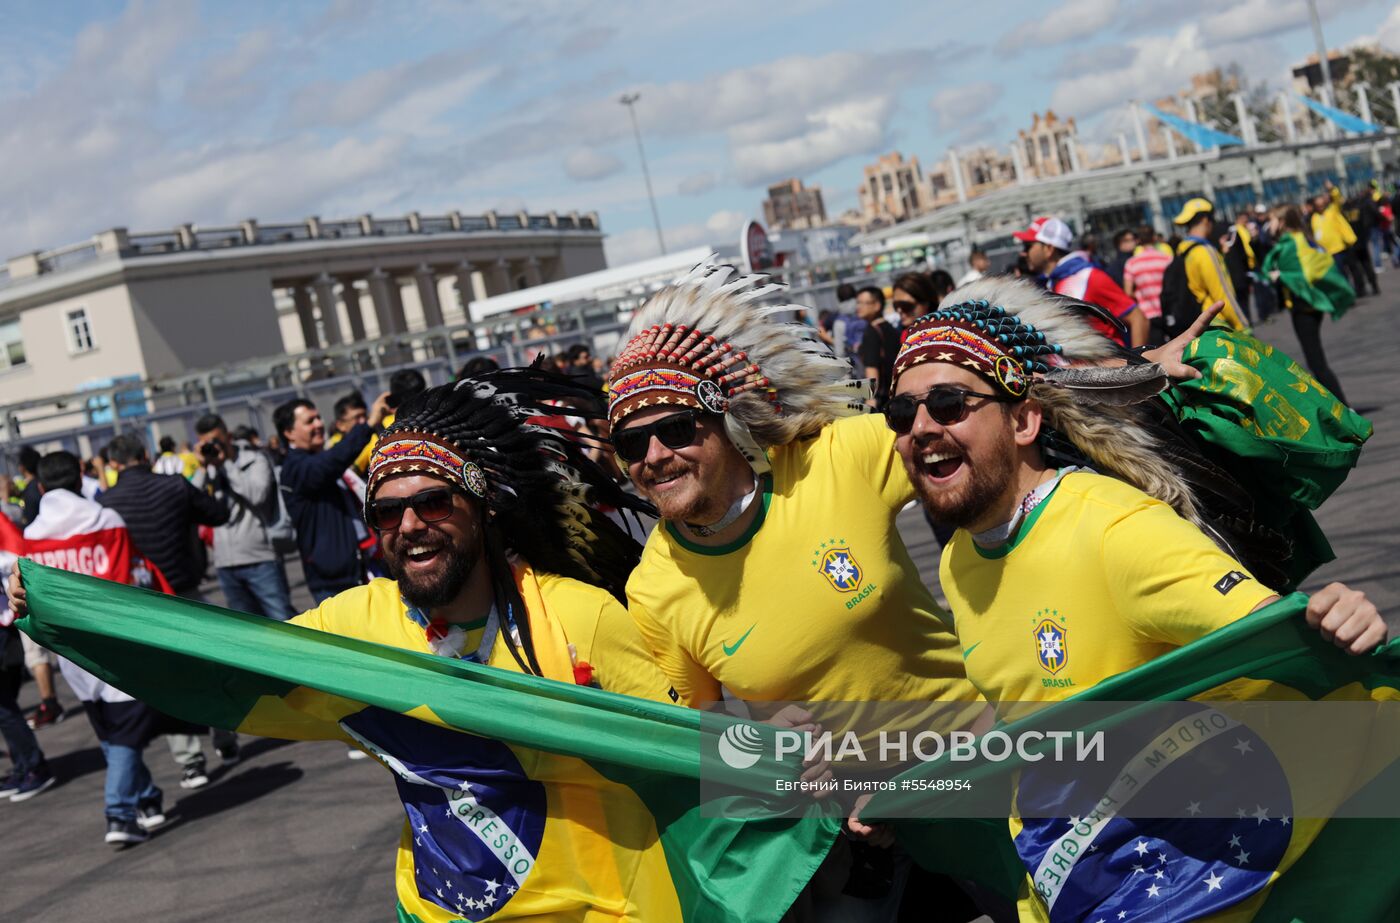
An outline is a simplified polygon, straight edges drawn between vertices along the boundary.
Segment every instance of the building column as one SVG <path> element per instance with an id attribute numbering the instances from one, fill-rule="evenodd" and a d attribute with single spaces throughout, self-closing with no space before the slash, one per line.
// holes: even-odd
<path id="1" fill-rule="evenodd" d="M 292 297 L 304 340 L 304 349 L 309 351 L 320 348 L 320 340 L 313 308 L 311 292 L 305 284 L 298 283 L 291 286 Z"/>
<path id="2" fill-rule="evenodd" d="M 534 287 L 542 284 L 543 280 L 540 267 L 540 262 L 536 256 L 530 256 L 525 261 L 525 271 L 527 287 Z"/>
<path id="3" fill-rule="evenodd" d="M 355 286 L 355 278 L 346 278 L 341 280 L 342 287 L 342 300 L 345 308 L 350 329 L 351 342 L 359 342 L 366 339 L 366 334 L 362 310 L 362 304 L 360 292 Z"/>
<path id="4" fill-rule="evenodd" d="M 486 277 L 488 295 L 497 295 L 507 293 L 513 290 L 508 263 L 504 258 L 498 258 L 490 264 Z"/>
<path id="5" fill-rule="evenodd" d="M 401 300 L 394 297 L 398 283 L 389 275 L 380 268 L 376 268 L 367 276 L 368 286 L 373 302 L 381 337 L 385 337 L 405 333 L 407 326 Z"/>
<path id="6" fill-rule="evenodd" d="M 323 272 L 311 283 L 316 295 L 316 301 L 327 346 L 334 346 L 343 343 L 343 338 L 336 308 L 336 302 L 334 290 L 334 280 Z"/>
<path id="7" fill-rule="evenodd" d="M 414 272 L 419 298 L 423 313 L 426 327 L 431 328 L 442 327 L 444 322 L 442 311 L 438 295 L 436 274 L 432 267 L 421 263 Z"/>
<path id="8" fill-rule="evenodd" d="M 474 298 L 473 276 L 475 271 L 472 263 L 463 260 L 454 267 L 455 275 L 455 285 L 463 312 L 464 320 L 467 324 L 472 323 L 471 305 Z"/>

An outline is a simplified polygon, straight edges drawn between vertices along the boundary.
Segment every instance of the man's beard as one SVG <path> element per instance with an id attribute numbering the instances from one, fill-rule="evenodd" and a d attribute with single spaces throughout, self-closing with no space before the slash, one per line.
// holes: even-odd
<path id="1" fill-rule="evenodd" d="M 478 539 L 475 547 L 466 549 L 454 547 L 448 542 L 438 566 L 433 573 L 410 576 L 403 564 L 402 559 L 385 552 L 384 561 L 390 576 L 397 581 L 400 592 L 405 601 L 414 607 L 425 611 L 444 606 L 455 600 L 466 584 L 475 566 L 482 558 L 482 548 Z"/>
<path id="2" fill-rule="evenodd" d="M 1004 496 L 1013 479 L 1015 467 L 1015 442 L 1011 434 L 1007 432 L 1004 444 L 988 448 L 984 456 L 971 465 L 969 457 L 964 456 L 963 467 L 967 474 L 957 486 L 944 489 L 930 486 L 918 472 L 910 472 L 922 503 L 933 520 L 960 528 L 968 528 L 982 520 L 986 515 Z M 937 449 L 936 445 L 915 448 L 920 453 Z"/>
<path id="3" fill-rule="evenodd" d="M 716 521 L 724 515 L 725 509 L 717 508 L 720 502 L 715 496 L 700 488 L 697 468 L 692 465 L 680 465 L 653 472 L 646 472 L 648 479 L 662 479 L 678 475 L 687 475 L 685 484 L 678 491 L 659 491 L 649 483 L 640 490 L 656 507 L 665 520 L 704 524 Z"/>

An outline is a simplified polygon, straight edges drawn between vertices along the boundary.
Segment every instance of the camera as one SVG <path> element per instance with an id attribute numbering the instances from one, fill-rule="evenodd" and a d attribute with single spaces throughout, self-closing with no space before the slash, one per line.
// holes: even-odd
<path id="1" fill-rule="evenodd" d="M 201 445 L 200 450 L 202 456 L 206 462 L 214 462 L 218 461 L 222 454 L 221 447 L 216 443 L 212 442 L 208 442 Z"/>

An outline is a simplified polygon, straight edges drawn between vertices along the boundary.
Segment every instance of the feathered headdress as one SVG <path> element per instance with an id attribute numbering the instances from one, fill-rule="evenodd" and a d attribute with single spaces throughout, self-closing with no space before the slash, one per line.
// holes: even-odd
<path id="1" fill-rule="evenodd" d="M 906 332 L 894 375 L 927 361 L 952 362 L 972 369 L 1010 396 L 1036 399 L 1044 410 L 1041 447 L 1054 464 L 1081 463 L 1118 478 L 1163 501 L 1249 567 L 1267 585 L 1278 587 L 1285 583 L 1277 564 L 1291 553 L 1283 536 L 1258 521 L 1249 491 L 1205 455 L 1158 397 L 1170 382 L 1157 365 L 1143 362 L 1093 329 L 1087 320 L 1102 313 L 1097 307 L 1047 291 L 1026 281 L 989 277 L 958 289 Z M 1107 366 L 1104 360 L 1128 360 L 1126 365 Z"/>
<path id="2" fill-rule="evenodd" d="M 526 560 L 535 569 L 575 578 L 606 589 L 622 600 L 626 581 L 640 556 L 641 545 L 597 508 L 599 504 L 654 516 L 651 505 L 625 492 L 583 453 L 582 434 L 529 421 L 561 413 L 552 401 L 569 400 L 569 414 L 591 419 L 602 416 L 596 393 L 565 378 L 529 368 L 497 371 L 430 389 L 399 407 L 394 423 L 378 441 L 370 462 L 366 498 L 372 500 L 379 484 L 391 474 L 412 472 L 438 477 L 485 503 L 508 550 Z"/>
<path id="3" fill-rule="evenodd" d="M 654 294 L 633 319 L 627 342 L 614 363 L 608 379 L 610 422 L 615 429 L 634 412 L 653 406 L 687 407 L 723 415 L 728 437 L 759 473 L 769 470 L 763 450 L 811 434 L 838 417 L 863 412 L 869 383 L 852 379 L 850 364 L 837 358 L 808 325 L 778 320 L 779 315 L 806 309 L 798 305 L 764 303 L 784 287 L 765 276 L 737 274 L 732 267 L 709 260 L 693 269 L 686 277 Z"/>

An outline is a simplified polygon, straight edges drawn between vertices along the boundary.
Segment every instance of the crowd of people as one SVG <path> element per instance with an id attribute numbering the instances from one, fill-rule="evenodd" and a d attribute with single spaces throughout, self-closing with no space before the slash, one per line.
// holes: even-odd
<path id="1" fill-rule="evenodd" d="M 1017 232 L 1023 258 L 1002 275 L 978 252 L 958 282 L 944 269 L 842 291 L 852 308 L 804 325 L 771 304 L 768 282 L 709 263 L 652 296 L 634 318 L 622 351 L 606 366 L 582 343 L 521 370 L 473 359 L 456 383 L 431 387 L 418 371 L 396 372 L 385 394 L 337 399 L 328 426 L 314 402 L 295 398 L 275 408 L 267 441 L 207 414 L 182 452 L 164 439 L 155 458 L 135 435 L 116 437 L 88 471 L 67 451 L 21 457 L 26 481 L 10 492 L 24 555 L 61 566 L 70 550 L 104 548 L 98 575 L 202 601 L 201 581 L 212 564 L 227 607 L 330 632 L 694 708 L 737 699 L 761 719 L 797 721 L 776 702 L 968 702 L 982 721 L 1004 702 L 1058 700 L 1246 617 L 1293 587 L 1274 577 L 1280 562 L 1245 542 L 1252 523 L 1195 486 L 1178 459 L 1233 479 L 1144 409 L 1162 389 L 1200 377 L 1182 354 L 1203 333 L 1242 338 L 1276 306 L 1291 313 L 1308 367 L 1324 387 L 1290 400 L 1345 400 L 1320 346 L 1320 318 L 1345 312 L 1361 289 L 1354 248 L 1386 237 L 1388 227 L 1346 217 L 1338 190 L 1312 202 L 1246 213 L 1227 225 L 1204 198 L 1185 203 L 1166 242 L 1146 227 L 1114 235 L 1115 255 L 1105 262 L 1054 215 Z M 24 668 L 33 674 L 41 700 L 34 727 L 62 718 L 53 683 L 55 663 L 84 704 L 107 759 L 107 842 L 140 843 L 166 816 L 141 750 L 162 734 L 189 787 L 207 783 L 202 729 L 181 725 L 3 628 L 0 722 L 15 768 L 0 792 L 23 801 L 55 783 L 15 698 Z M 790 910 L 793 919 L 893 919 L 908 888 L 949 907 L 968 901 L 1000 921 L 1018 912 L 990 895 L 917 872 L 886 824 L 867 823 L 854 803 L 836 847 Z M 415 882 L 427 861 L 469 880 L 474 869 L 426 822 L 401 840 L 397 880 L 400 911 L 427 920 L 454 907 Z M 1307 623 L 1353 655 L 1370 651 L 1387 636 L 1380 614 L 1362 594 L 1336 583 L 1311 597 Z M 940 534 L 942 606 L 905 547 L 895 517 L 916 501 Z M 1089 654 L 1062 670 L 1052 624 L 1029 657 L 1024 612 L 1071 611 Z M 646 894 L 650 867 L 619 855 L 613 861 L 626 893 Z M 298 616 L 284 566 L 295 551 L 315 606 Z M 1095 369 L 1100 399 L 1078 400 L 1065 372 Z M 1022 895 L 1021 919 L 1048 919 L 1039 881 Z M 13 548 L 4 562 L 14 612 L 26 610 Z M 238 738 L 224 729 L 210 743 L 224 762 L 238 760 Z M 656 526 L 638 537 L 621 513 L 654 514 Z M 590 894 L 570 892 L 579 919 L 592 907 Z M 1223 889 L 1215 912 L 1250 896 Z M 400 786 L 409 818 L 418 807 Z"/>

